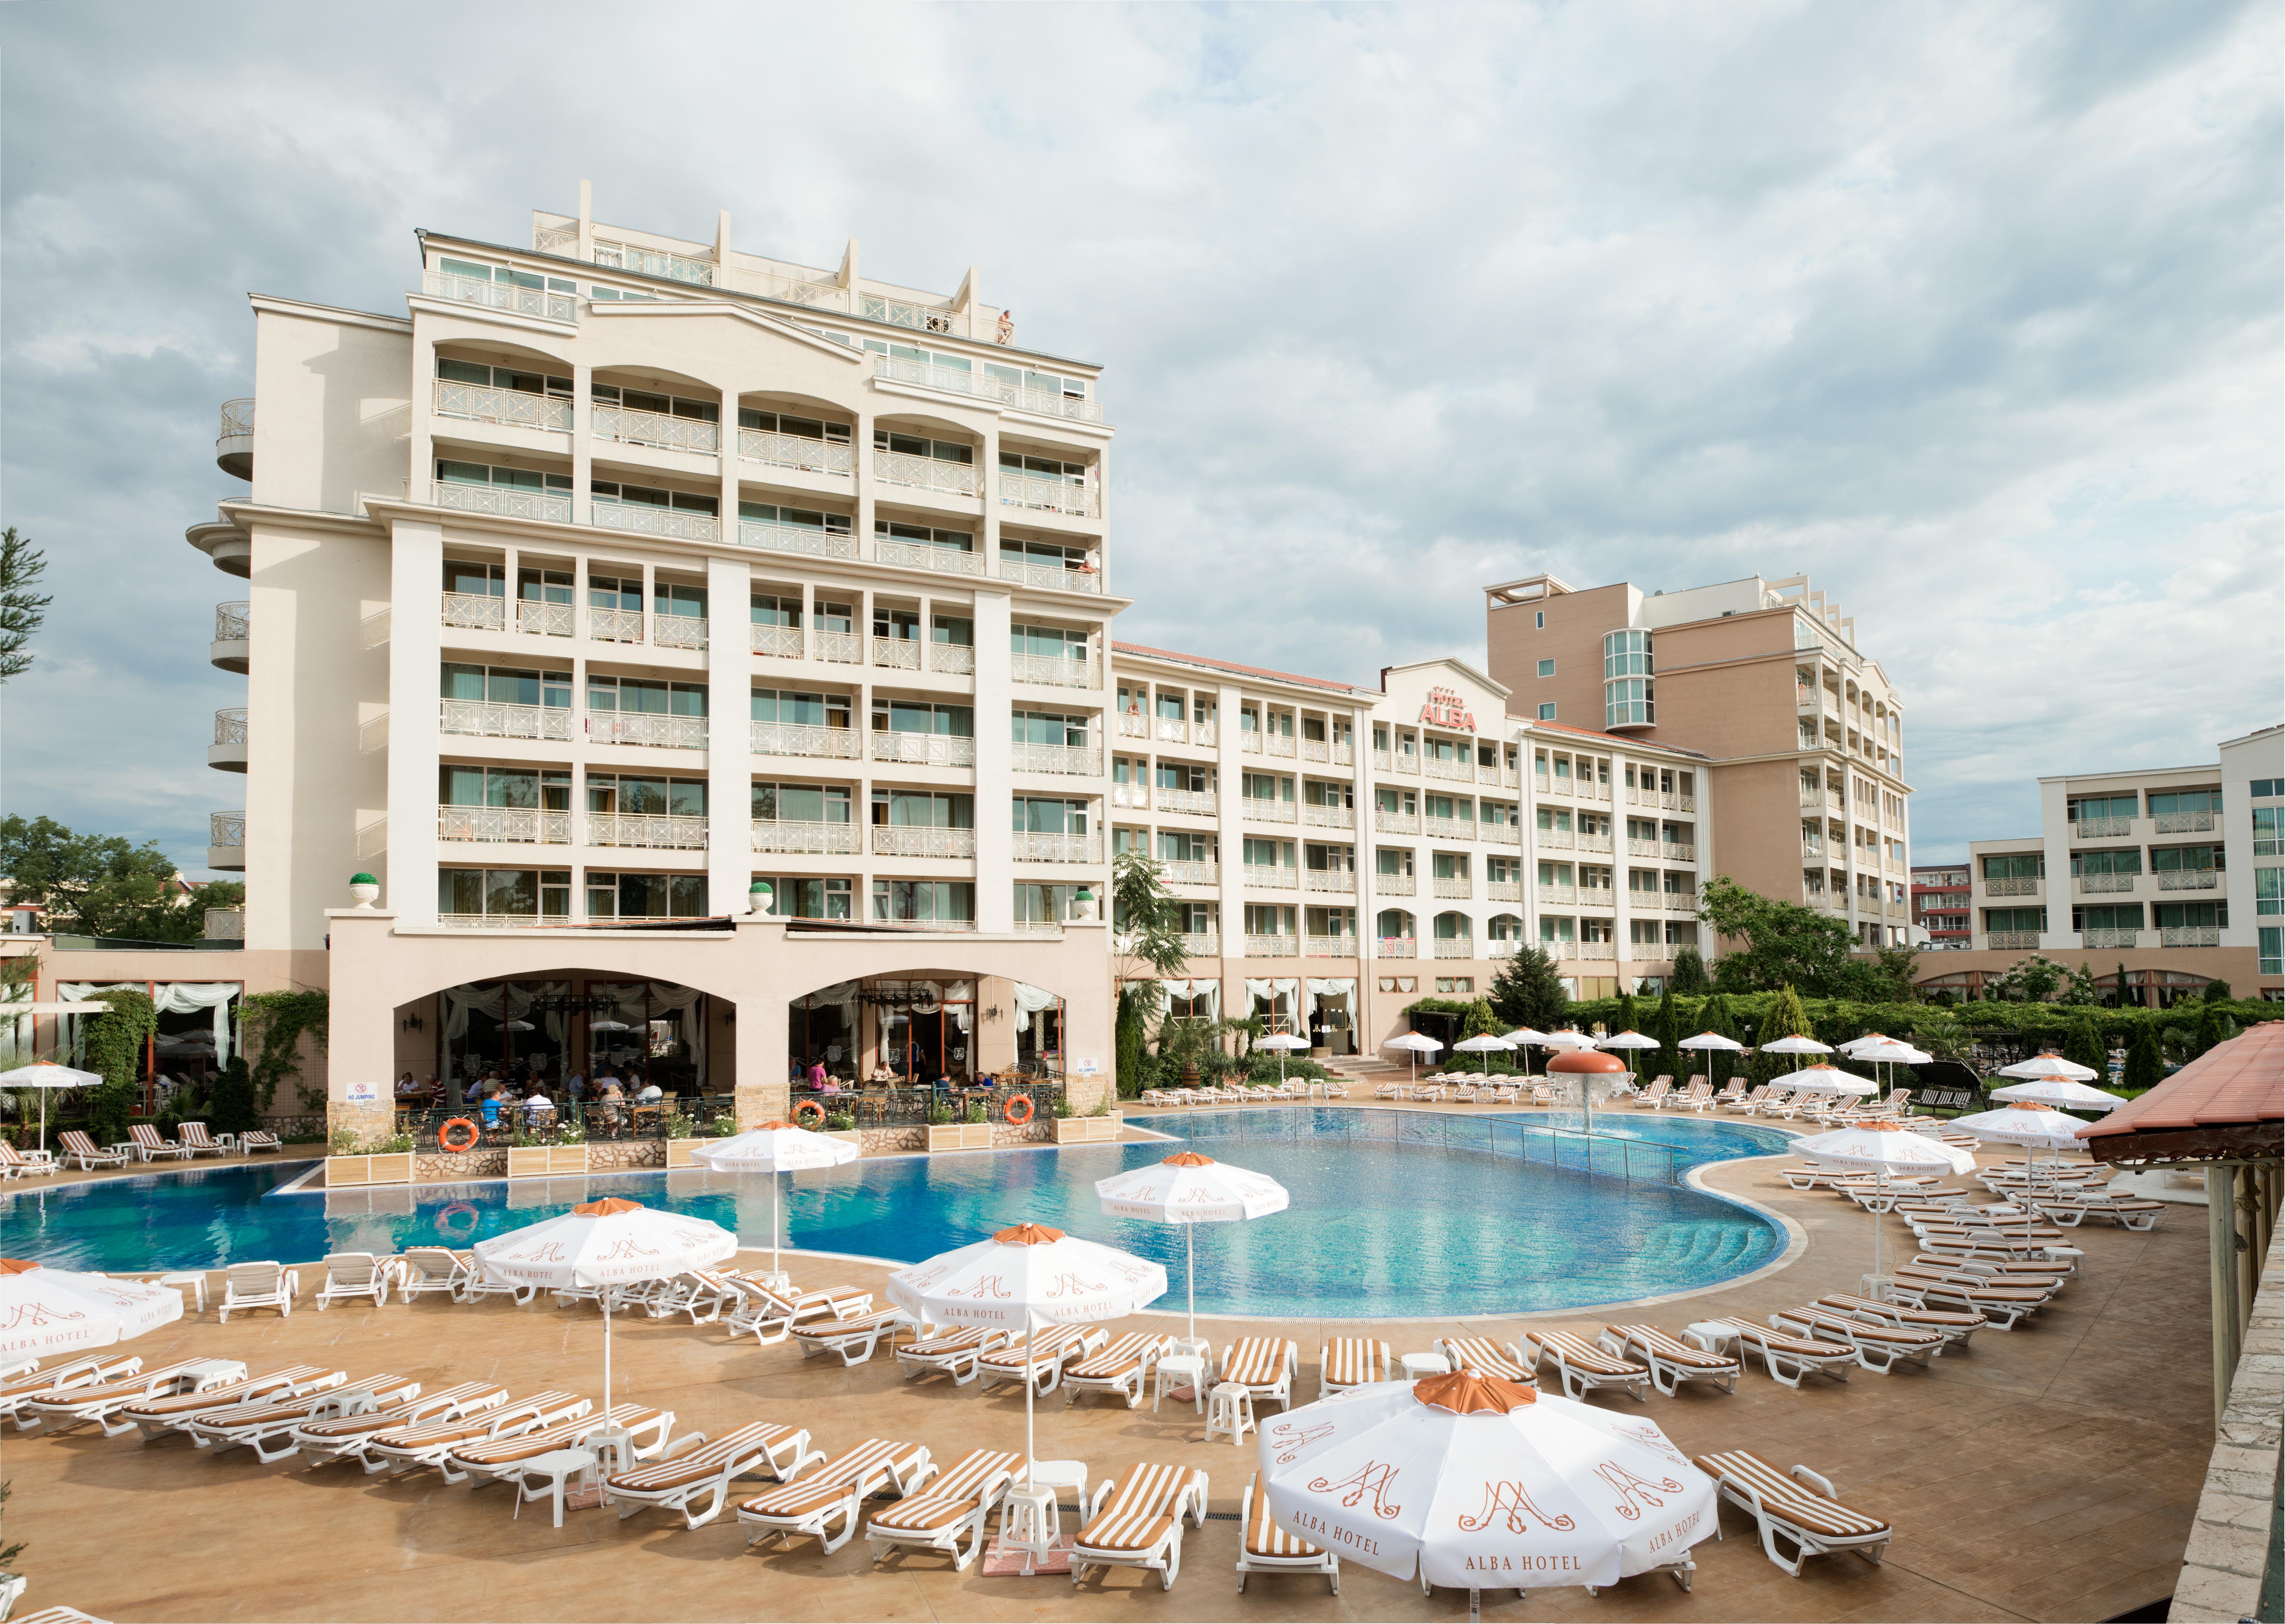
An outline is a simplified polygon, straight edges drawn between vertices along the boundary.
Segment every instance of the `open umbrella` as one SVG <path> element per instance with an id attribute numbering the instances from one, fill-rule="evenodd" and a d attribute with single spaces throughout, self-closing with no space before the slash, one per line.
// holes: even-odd
<path id="1" fill-rule="evenodd" d="M 1791 1074 L 1789 1082 L 1797 1089 L 1828 1094 L 1870 1095 L 1879 1092 L 1879 1085 L 1873 1080 L 1844 1071 L 1821 1062 L 1817 1065 L 1802 1068 Z"/>
<path id="2" fill-rule="evenodd" d="M 1456 1052 L 1480 1053 L 1484 1055 L 1483 1069 L 1485 1075 L 1488 1074 L 1488 1055 L 1494 1051 L 1511 1052 L 1519 1046 L 1505 1038 L 1488 1034 L 1483 1034 L 1464 1040 L 1453 1045 Z"/>
<path id="3" fill-rule="evenodd" d="M 1610 1035 L 1598 1041 L 1596 1047 L 1606 1049 L 1618 1049 L 1630 1051 L 1653 1050 L 1662 1047 L 1657 1040 L 1634 1031 L 1629 1031 Z M 1630 1086 L 1635 1075 L 1632 1063 L 1629 1059 L 1627 1067 Z"/>
<path id="4" fill-rule="evenodd" d="M 1195 1339 L 1195 1270 L 1192 1226 L 1200 1222 L 1242 1221 L 1286 1210 L 1290 1192 L 1268 1176 L 1186 1151 L 1095 1182 L 1105 1214 L 1184 1226 L 1190 1338 Z"/>
<path id="5" fill-rule="evenodd" d="M 2073 1080 L 2045 1078 L 1991 1091 L 1992 1099 L 2013 1102 L 2034 1102 L 2066 1110 L 2107 1113 L 2127 1102 L 2117 1095 Z"/>
<path id="6" fill-rule="evenodd" d="M 1506 1040 L 1519 1049 L 1539 1045 L 1544 1042 L 1545 1035 L 1527 1027 L 1519 1027 L 1503 1035 Z M 1527 1053 L 1524 1057 L 1524 1070 L 1527 1076 L 1529 1070 Z"/>
<path id="7" fill-rule="evenodd" d="M 1273 1033 L 1260 1040 L 1254 1044 L 1254 1047 L 1276 1050 L 1279 1055 L 1281 1085 L 1284 1080 L 1284 1056 L 1290 1051 L 1306 1051 L 1311 1047 L 1307 1040 L 1293 1034 Z"/>
<path id="8" fill-rule="evenodd" d="M 786 1284 L 781 1267 L 780 1183 L 775 1174 L 813 1170 L 846 1164 L 859 1157 L 859 1147 L 854 1143 L 804 1129 L 789 1122 L 773 1121 L 712 1145 L 693 1147 L 692 1161 L 718 1171 L 768 1173 L 773 1194 L 772 1269 L 775 1285 Z"/>
<path id="9" fill-rule="evenodd" d="M 689 1269 L 708 1267 L 733 1255 L 739 1247 L 735 1234 L 707 1220 L 655 1210 L 624 1199 L 609 1198 L 574 1205 L 570 1211 L 475 1244 L 476 1266 L 491 1283 L 552 1291 L 594 1290 L 604 1317 L 602 1413 L 609 1415 L 611 1403 L 610 1287 L 671 1277 Z"/>
<path id="10" fill-rule="evenodd" d="M 1807 1036 L 1792 1035 L 1779 1039 L 1758 1046 L 1758 1052 L 1774 1053 L 1798 1055 L 1811 1054 L 1824 1054 L 1833 1052 L 1831 1047 Z"/>
<path id="11" fill-rule="evenodd" d="M 46 1112 L 46 1091 L 95 1087 L 104 1080 L 100 1075 L 49 1063 L 40 1063 L 0 1074 L 0 1088 L 40 1090 L 41 1094 L 41 1116 L 39 1146 L 43 1151 Z"/>
<path id="12" fill-rule="evenodd" d="M 1407 1032 L 1386 1041 L 1382 1047 L 1402 1048 L 1411 1052 L 1412 1079 L 1417 1081 L 1417 1063 L 1418 1055 L 1423 1053 L 1433 1054 L 1441 1050 L 1444 1045 L 1440 1041 L 1419 1032 Z"/>
<path id="13" fill-rule="evenodd" d="M 2098 1074 L 2095 1071 L 2070 1061 L 2051 1051 L 2046 1051 L 2032 1058 L 1999 1069 L 1997 1074 L 2027 1080 L 2044 1079 L 2091 1083 Z"/>
<path id="14" fill-rule="evenodd" d="M 178 1288 L 43 1267 L 35 1261 L 0 1258 L 0 1356 L 51 1355 L 78 1353 L 128 1340 L 183 1317 L 183 1300 Z"/>
<path id="15" fill-rule="evenodd" d="M 1535 1574 L 1550 1583 L 1606 1586 L 1629 1575 L 1663 1568 L 1689 1573 L 1689 1548 L 1716 1532 L 1716 1488 L 1646 1416 L 1617 1413 L 1464 1370 L 1414 1383 L 1382 1383 L 1352 1389 L 1266 1421 L 1260 1430 L 1260 1468 L 1271 1517 L 1278 1528 L 1392 1577 L 1468 1589 L 1473 1612 L 1483 1588 L 1527 1587 Z"/>
<path id="16" fill-rule="evenodd" d="M 1038 1324 L 1096 1323 L 1125 1317 L 1164 1295 L 1169 1283 L 1163 1266 L 1044 1226 L 1026 1222 L 997 1231 L 992 1237 L 899 1270 L 886 1282 L 890 1301 L 925 1323 L 1023 1329 L 1025 1336 L 1026 1488 L 1035 1450 L 1033 1399 L 1037 1385 L 1030 1372 L 1032 1337 Z"/>
<path id="17" fill-rule="evenodd" d="M 1679 1050 L 1694 1052 L 1704 1051 L 1741 1054 L 1746 1047 L 1738 1040 L 1708 1031 L 1679 1041 L 1676 1046 Z"/>
<path id="18" fill-rule="evenodd" d="M 1933 1056 L 1904 1041 L 1875 1032 L 1846 1041 L 1838 1046 L 1841 1052 L 1858 1060 L 1872 1063 L 1877 1066 L 1900 1064 L 1915 1066 L 1932 1063 Z M 1894 1088 L 1893 1072 L 1884 1074 L 1886 1085 Z"/>
<path id="19" fill-rule="evenodd" d="M 1797 1138 L 1789 1149 L 1824 1165 L 1853 1168 L 1879 1174 L 1884 1183 L 1891 1174 L 1961 1173 L 1974 1168 L 1971 1153 L 1911 1132 L 1894 1121 L 1876 1120 L 1857 1122 L 1817 1134 Z M 1881 1275 L 1881 1212 L 1868 1206 L 1873 1224 L 1875 1278 Z"/>
<path id="20" fill-rule="evenodd" d="M 2042 1149 L 2078 1149 L 2077 1130 L 2084 1126 L 2078 1119 L 2042 1102 L 2017 1099 L 1998 1110 L 1952 1118 L 1951 1126 L 1981 1140 L 2022 1146 L 2034 1152 L 2026 1171 L 2028 1184 L 2036 1184 L 2038 1177 L 2037 1151 Z M 2023 1201 L 2027 1237 L 2033 1218 L 2028 1188 Z"/>

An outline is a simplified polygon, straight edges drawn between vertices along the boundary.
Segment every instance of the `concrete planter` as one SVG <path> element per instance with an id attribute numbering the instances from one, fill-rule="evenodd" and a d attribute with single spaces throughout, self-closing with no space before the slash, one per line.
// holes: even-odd
<path id="1" fill-rule="evenodd" d="M 1116 1113 L 1103 1117 L 1082 1117 L 1058 1118 L 1054 1120 L 1055 1138 L 1057 1144 L 1117 1142 L 1120 1135 L 1121 1119 Z"/>
<path id="2" fill-rule="evenodd" d="M 993 1126 L 989 1121 L 980 1124 L 957 1124 L 929 1126 L 927 1149 L 930 1151 L 990 1149 L 993 1142 Z"/>
<path id="3" fill-rule="evenodd" d="M 506 1177 L 515 1178 L 585 1173 L 588 1170 L 588 1146 L 582 1144 L 518 1148 L 511 1148 L 507 1152 Z"/>
<path id="4" fill-rule="evenodd" d="M 692 1159 L 692 1151 L 697 1146 L 706 1142 L 694 1139 L 671 1140 L 665 1142 L 665 1166 L 669 1168 L 687 1168 L 701 1165 Z"/>
<path id="5" fill-rule="evenodd" d="M 406 1152 L 326 1157 L 326 1187 L 334 1189 L 378 1184 L 407 1184 L 412 1178 L 413 1155 Z"/>
<path id="6" fill-rule="evenodd" d="M 860 1130 L 828 1130 L 824 1136 L 844 1141 L 858 1147 L 861 1155 L 863 1145 L 863 1135 Z"/>

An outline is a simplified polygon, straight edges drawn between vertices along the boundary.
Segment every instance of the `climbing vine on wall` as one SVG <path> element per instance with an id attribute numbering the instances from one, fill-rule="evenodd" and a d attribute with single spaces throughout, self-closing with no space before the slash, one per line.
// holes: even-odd
<path id="1" fill-rule="evenodd" d="M 322 1082 L 313 1085 L 302 1079 L 299 1046 L 305 1034 L 311 1039 L 318 1053 L 325 1053 L 328 1036 L 329 1000 L 326 991 L 296 990 L 249 994 L 242 1000 L 241 1023 L 242 1042 L 252 1060 L 251 1080 L 257 1109 L 268 1110 L 280 1083 L 291 1079 L 305 1110 L 323 1110 L 326 1091 Z"/>
<path id="2" fill-rule="evenodd" d="M 104 1079 L 90 1094 L 91 1123 L 98 1143 L 114 1143 L 127 1139 L 129 1119 L 136 1102 L 146 1043 L 156 1030 L 156 1010 L 151 997 L 139 990 L 113 987 L 94 994 L 94 1000 L 108 1005 L 110 1012 L 87 1020 L 84 1058 L 87 1068 Z"/>

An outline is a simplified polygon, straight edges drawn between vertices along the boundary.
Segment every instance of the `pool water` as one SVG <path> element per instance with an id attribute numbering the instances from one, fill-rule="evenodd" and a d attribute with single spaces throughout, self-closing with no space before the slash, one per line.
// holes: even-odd
<path id="1" fill-rule="evenodd" d="M 1681 1183 L 1688 1166 L 1781 1149 L 1784 1135 L 1737 1123 L 1664 1118 L 1598 1120 L 1595 1143 L 1545 1132 L 1532 1118 L 1301 1107 L 1130 1118 L 1215 1157 L 1269 1174 L 1292 1192 L 1287 1212 L 1245 1224 L 1199 1225 L 1196 1235 L 1199 1313 L 1323 1318 L 1449 1317 L 1582 1307 L 1702 1288 L 1755 1269 L 1781 1255 L 1787 1237 L 1772 1219 Z M 206 1168 L 42 1189 L 17 1186 L 0 1200 L 0 1253 L 61 1266 L 112 1270 L 213 1267 L 232 1259 L 312 1260 L 331 1251 L 390 1251 L 422 1243 L 467 1245 L 609 1193 L 707 1218 L 766 1246 L 771 1223 L 770 1180 L 696 1170 L 402 1189 L 274 1193 L 302 1167 Z M 1181 1229 L 1102 1215 L 1093 1181 L 1182 1148 L 1158 1142 L 1059 1148 L 1004 1154 L 882 1158 L 780 1181 L 789 1246 L 911 1262 L 1030 1219 L 1160 1260 L 1175 1284 L 1161 1307 L 1180 1308 L 1184 1251 Z"/>

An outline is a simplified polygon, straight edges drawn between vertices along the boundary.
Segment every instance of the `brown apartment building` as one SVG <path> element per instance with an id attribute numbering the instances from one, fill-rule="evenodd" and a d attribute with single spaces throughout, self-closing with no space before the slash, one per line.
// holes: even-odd
<path id="1" fill-rule="evenodd" d="M 1493 679 L 1512 690 L 1512 714 L 1704 756 L 1708 789 L 1697 831 L 1699 869 L 1841 918 L 1864 946 L 1904 943 L 1909 937 L 1909 786 L 1902 776 L 1901 702 L 1880 665 L 1857 647 L 1854 623 L 1800 576 L 1774 581 L 1755 577 L 1675 592 L 1646 592 L 1628 582 L 1581 590 L 1545 574 L 1488 587 L 1488 665 Z"/>

